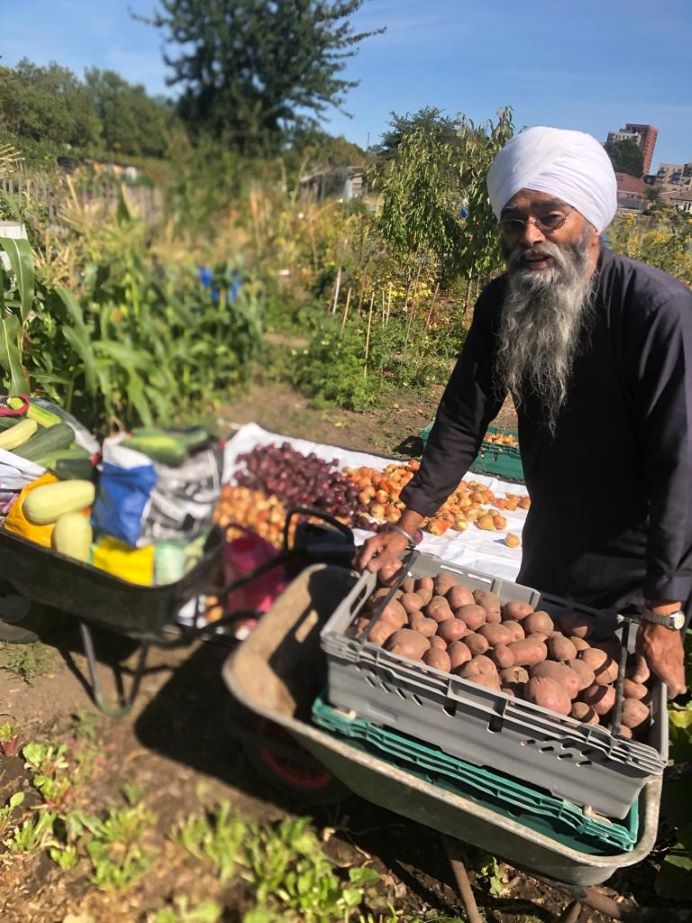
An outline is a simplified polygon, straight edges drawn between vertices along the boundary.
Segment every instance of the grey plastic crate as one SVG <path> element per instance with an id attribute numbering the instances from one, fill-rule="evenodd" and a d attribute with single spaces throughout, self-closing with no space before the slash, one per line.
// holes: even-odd
<path id="1" fill-rule="evenodd" d="M 344 636 L 376 586 L 375 575 L 364 573 L 322 629 L 320 641 L 328 659 L 328 695 L 331 705 L 357 713 L 377 725 L 389 727 L 440 747 L 443 751 L 480 766 L 488 766 L 543 788 L 553 794 L 611 817 L 623 819 L 646 782 L 662 773 L 667 761 L 667 718 L 665 689 L 660 683 L 653 689 L 649 743 L 634 742 L 612 734 L 605 728 L 583 723 L 391 653 L 375 645 Z M 452 573 L 472 589 L 491 589 L 502 602 L 521 599 L 554 615 L 565 610 L 581 612 L 594 620 L 595 637 L 621 636 L 622 623 L 615 614 L 593 610 L 521 585 L 447 563 L 431 555 L 418 554 L 409 571 L 415 577 Z"/>

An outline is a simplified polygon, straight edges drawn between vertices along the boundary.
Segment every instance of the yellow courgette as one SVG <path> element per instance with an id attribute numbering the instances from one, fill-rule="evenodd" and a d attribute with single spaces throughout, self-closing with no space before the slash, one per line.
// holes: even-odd
<path id="1" fill-rule="evenodd" d="M 0 433 L 0 448 L 10 451 L 22 445 L 30 439 L 38 431 L 38 425 L 35 420 L 25 419 L 10 428 Z"/>
<path id="2" fill-rule="evenodd" d="M 79 512 L 71 512 L 60 515 L 55 524 L 52 535 L 52 547 L 60 553 L 83 562 L 88 562 L 90 558 L 92 538 L 93 538 L 92 529 L 88 517 Z"/>
<path id="3" fill-rule="evenodd" d="M 38 487 L 29 493 L 24 502 L 23 510 L 26 517 L 34 524 L 41 525 L 55 522 L 64 513 L 78 512 L 93 504 L 95 497 L 95 487 L 92 482 L 84 480 L 68 480 Z"/>

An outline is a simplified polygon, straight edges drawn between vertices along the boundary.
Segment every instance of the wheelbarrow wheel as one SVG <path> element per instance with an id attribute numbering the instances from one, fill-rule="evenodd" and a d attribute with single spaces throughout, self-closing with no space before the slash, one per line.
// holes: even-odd
<path id="1" fill-rule="evenodd" d="M 262 717 L 258 717 L 252 730 L 247 729 L 240 735 L 246 758 L 262 779 L 275 788 L 299 802 L 315 806 L 324 806 L 337 803 L 349 795 L 348 789 L 325 769 L 316 759 L 303 748 L 281 727 Z"/>

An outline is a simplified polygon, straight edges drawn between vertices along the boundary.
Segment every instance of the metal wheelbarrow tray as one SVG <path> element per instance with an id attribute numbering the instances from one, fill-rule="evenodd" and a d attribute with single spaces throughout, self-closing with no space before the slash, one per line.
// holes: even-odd
<path id="1" fill-rule="evenodd" d="M 327 683 L 326 659 L 320 648 L 320 630 L 339 603 L 354 585 L 358 577 L 345 569 L 318 565 L 305 570 L 288 588 L 250 636 L 227 660 L 224 666 L 223 678 L 234 699 L 244 708 L 284 729 L 352 792 L 365 799 L 429 827 L 498 855 L 514 866 L 565 883 L 584 886 L 605 882 L 617 869 L 638 863 L 651 851 L 656 837 L 661 790 L 660 776 L 646 783 L 640 795 L 640 828 L 638 841 L 631 852 L 600 856 L 578 851 L 463 797 L 432 784 L 315 727 L 310 721 L 312 703 Z"/>

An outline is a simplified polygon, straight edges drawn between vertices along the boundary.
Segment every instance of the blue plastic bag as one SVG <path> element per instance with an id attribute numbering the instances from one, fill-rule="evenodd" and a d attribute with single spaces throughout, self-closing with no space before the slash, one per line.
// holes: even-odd
<path id="1" fill-rule="evenodd" d="M 92 510 L 92 525 L 97 532 L 114 537 L 132 546 L 137 546 L 142 532 L 146 508 L 150 501 L 151 492 L 158 480 L 153 464 L 126 468 L 105 461 L 99 483 L 98 496 Z"/>

